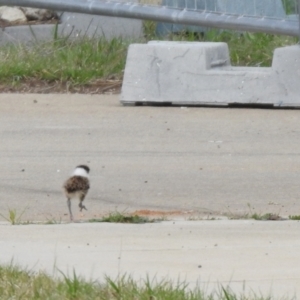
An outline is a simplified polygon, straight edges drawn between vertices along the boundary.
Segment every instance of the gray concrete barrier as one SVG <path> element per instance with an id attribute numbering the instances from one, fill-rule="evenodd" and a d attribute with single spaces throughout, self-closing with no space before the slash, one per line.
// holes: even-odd
<path id="1" fill-rule="evenodd" d="M 300 47 L 298 45 L 275 49 L 272 67 L 231 67 L 229 52 L 227 44 L 223 43 L 193 42 L 151 42 L 147 44 L 133 44 L 129 47 L 120 101 L 124 104 L 151 103 L 165 103 L 179 105 L 215 105 L 246 104 L 271 105 L 278 107 L 300 107 Z"/>
<path id="2" fill-rule="evenodd" d="M 109 39 L 121 37 L 125 39 L 137 39 L 142 37 L 143 33 L 142 24 L 142 20 L 124 18 L 100 16 L 96 15 L 90 15 L 78 13 L 72 13 L 66 12 L 62 14 L 60 24 L 58 24 L 57 33 L 59 37 L 70 37 L 72 39 L 85 36 L 90 38 L 95 37 L 97 38 L 102 37 Z M 8 43 L 29 43 L 37 41 L 35 40 L 42 41 L 53 40 L 56 27 L 54 24 L 41 24 L 39 25 L 27 25 L 8 27 L 3 28 L 0 32 L 0 45 L 4 45 Z"/>

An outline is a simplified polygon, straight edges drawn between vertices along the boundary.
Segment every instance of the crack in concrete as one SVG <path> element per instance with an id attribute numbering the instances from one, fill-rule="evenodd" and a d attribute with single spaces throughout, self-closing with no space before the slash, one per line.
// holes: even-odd
<path id="1" fill-rule="evenodd" d="M 159 59 L 155 50 L 154 48 L 154 53 L 153 58 L 151 62 L 151 68 L 155 68 L 155 81 L 157 86 L 158 92 L 158 96 L 162 95 L 161 94 L 160 77 L 160 64 L 162 61 L 163 60 Z"/>
<path id="2" fill-rule="evenodd" d="M 187 49 L 182 55 L 177 56 L 173 58 L 174 60 L 178 58 L 184 58 L 186 55 L 190 50 L 191 49 Z"/>

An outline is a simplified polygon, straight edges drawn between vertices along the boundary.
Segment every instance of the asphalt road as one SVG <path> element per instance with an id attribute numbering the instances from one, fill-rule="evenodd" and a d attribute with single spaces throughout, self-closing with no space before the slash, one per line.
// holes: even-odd
<path id="1" fill-rule="evenodd" d="M 66 201 L 61 190 L 62 184 L 77 164 L 88 164 L 91 168 L 91 189 L 85 201 L 88 211 L 81 215 L 73 202 L 74 217 L 84 219 L 105 214 L 115 210 L 132 212 L 139 209 L 170 211 L 193 212 L 203 217 L 210 215 L 241 215 L 249 213 L 278 213 L 283 216 L 300 215 L 299 187 L 300 169 L 300 143 L 299 110 L 293 110 L 181 107 L 123 107 L 116 96 L 82 95 L 8 95 L 2 94 L 0 98 L 0 200 L 0 213 L 7 217 L 9 208 L 21 213 L 25 209 L 24 220 L 68 219 Z"/>

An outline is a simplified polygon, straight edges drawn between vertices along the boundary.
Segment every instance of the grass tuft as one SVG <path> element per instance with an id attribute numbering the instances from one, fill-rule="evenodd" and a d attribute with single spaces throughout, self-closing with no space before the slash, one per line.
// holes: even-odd
<path id="1" fill-rule="evenodd" d="M 25 209 L 18 215 L 17 211 L 16 209 L 12 209 L 8 208 L 8 217 L 7 217 L 0 213 L 0 216 L 6 220 L 7 221 L 11 223 L 11 225 L 28 224 L 28 222 L 21 222 L 21 219 L 23 215 L 27 209 L 29 207 L 25 207 Z"/>
<path id="2" fill-rule="evenodd" d="M 300 220 L 300 215 L 290 215 L 289 218 L 291 220 L 298 220 L 296 221 Z"/>
<path id="3" fill-rule="evenodd" d="M 257 220 L 262 220 L 271 221 L 282 220 L 282 218 L 277 214 L 270 213 L 262 214 L 255 213 L 251 215 L 250 218 Z"/>
<path id="4" fill-rule="evenodd" d="M 99 78 L 103 78 L 107 79 L 113 76 L 121 80 L 125 61 L 128 44 L 121 39 L 113 39 L 109 41 L 105 39 L 95 40 L 85 38 L 80 40 L 72 41 L 65 39 L 57 39 L 51 42 L 41 43 L 38 42 L 29 48 L 24 45 L 7 45 L 0 48 L 0 61 L 1 65 L 0 74 L 0 80 L 5 83 L 11 83 L 15 86 L 22 81 L 31 78 L 52 82 L 56 81 L 61 82 L 68 82 L 72 85 L 85 84 L 90 82 Z"/>
<path id="5" fill-rule="evenodd" d="M 90 219 L 89 222 L 101 222 L 120 223 L 131 223 L 135 224 L 146 223 L 153 223 L 161 220 L 156 219 L 150 219 L 146 217 L 142 217 L 137 215 L 126 215 L 122 213 L 118 212 L 112 212 L 114 213 L 109 213 L 109 215 L 102 218 L 96 219 L 98 218 Z"/>
<path id="6" fill-rule="evenodd" d="M 260 221 L 276 221 L 287 220 L 278 214 L 272 213 L 267 213 L 263 214 L 255 212 L 253 207 L 252 207 L 250 203 L 247 204 L 249 211 L 250 212 L 242 214 L 235 214 L 229 211 L 228 218 L 231 219 L 252 219 Z"/>
<path id="7" fill-rule="evenodd" d="M 24 269 L 22 269 L 12 263 L 6 266 L 0 265 L 0 300 L 18 299 L 27 300 L 59 300 L 63 299 L 68 300 L 121 300 L 136 300 L 140 299 L 151 300 L 236 300 L 268 300 L 272 298 L 253 294 L 249 295 L 242 294 L 236 295 L 230 288 L 221 286 L 216 291 L 209 294 L 204 292 L 198 287 L 190 289 L 187 283 L 179 280 L 175 283 L 169 280 L 161 280 L 151 279 L 147 276 L 145 280 L 141 279 L 137 281 L 130 276 L 124 275 L 114 279 L 106 276 L 103 282 L 85 280 L 77 275 L 75 271 L 69 276 L 60 271 L 61 276 L 56 278 L 50 276 L 44 272 L 35 272 Z"/>
<path id="8" fill-rule="evenodd" d="M 49 225 L 53 225 L 62 224 L 62 220 L 60 217 L 59 220 L 54 219 L 56 218 L 52 218 L 48 219 L 47 217 L 47 221 L 44 223 L 43 224 Z"/>

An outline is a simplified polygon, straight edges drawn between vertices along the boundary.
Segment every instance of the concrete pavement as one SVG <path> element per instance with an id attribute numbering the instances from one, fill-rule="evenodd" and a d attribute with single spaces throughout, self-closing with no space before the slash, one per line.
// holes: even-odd
<path id="1" fill-rule="evenodd" d="M 140 209 L 187 212 L 192 212 L 201 216 L 227 214 L 232 215 L 250 213 L 278 213 L 284 216 L 300 214 L 299 189 L 300 167 L 299 110 L 240 109 L 167 107 L 124 107 L 119 103 L 118 96 L 92 95 L 9 95 L 1 94 L 0 101 L 0 169 L 0 210 L 2 214 L 8 214 L 8 208 L 15 209 L 20 213 L 27 208 L 22 220 L 68 220 L 66 200 L 61 191 L 62 184 L 76 165 L 86 163 L 91 167 L 91 190 L 86 199 L 87 213 L 79 214 L 77 204 L 73 203 L 74 217 L 84 219 L 105 214 L 113 210 L 133 212 Z"/>
<path id="2" fill-rule="evenodd" d="M 76 202 L 72 205 L 77 221 L 100 216 L 116 209 L 120 211 L 150 210 L 167 212 L 172 220 L 174 210 L 176 217 L 172 221 L 154 224 L 133 225 L 127 224 L 101 224 L 78 223 L 72 224 L 11 226 L 6 223 L 0 223 L 0 264 L 9 263 L 12 258 L 20 265 L 55 273 L 55 266 L 64 272 L 75 270 L 82 276 L 103 279 L 104 273 L 113 277 L 126 272 L 137 279 L 149 276 L 153 278 L 185 279 L 193 287 L 198 282 L 207 292 L 228 283 L 236 291 L 271 292 L 278 297 L 299 295 L 300 277 L 299 258 L 299 221 L 262 222 L 250 220 L 187 221 L 188 216 L 200 217 L 272 212 L 283 216 L 300 214 L 299 195 L 300 150 L 299 110 L 277 110 L 165 107 L 124 107 L 119 104 L 118 96 L 80 95 L 5 95 L 0 96 L 0 213 L 8 218 L 8 209 L 16 209 L 18 215 L 25 209 L 22 221 L 68 220 L 66 201 L 61 191 L 62 183 L 77 164 L 88 163 L 91 168 L 91 190 L 86 199 L 87 212 L 80 214 Z"/>
<path id="3" fill-rule="evenodd" d="M 179 278 L 189 284 L 190 289 L 198 285 L 208 293 L 220 289 L 221 284 L 224 288 L 228 285 L 237 293 L 254 293 L 266 296 L 273 295 L 272 299 L 296 299 L 300 294 L 300 270 L 299 266 L 300 256 L 299 252 L 300 244 L 299 234 L 300 223 L 295 221 L 270 222 L 247 220 L 237 220 L 235 221 L 172 221 L 159 223 L 135 225 L 130 224 L 88 223 L 77 224 L 12 226 L 0 224 L 0 244 L 1 250 L 0 263 L 10 263 L 12 259 L 17 264 L 35 270 L 44 270 L 53 275 L 60 275 L 57 269 L 72 276 L 73 270 L 79 275 L 89 279 L 103 280 L 105 275 L 111 276 L 114 280 L 119 275 L 130 275 L 137 280 L 149 278 L 160 281 L 164 278 L 177 282 Z"/>

